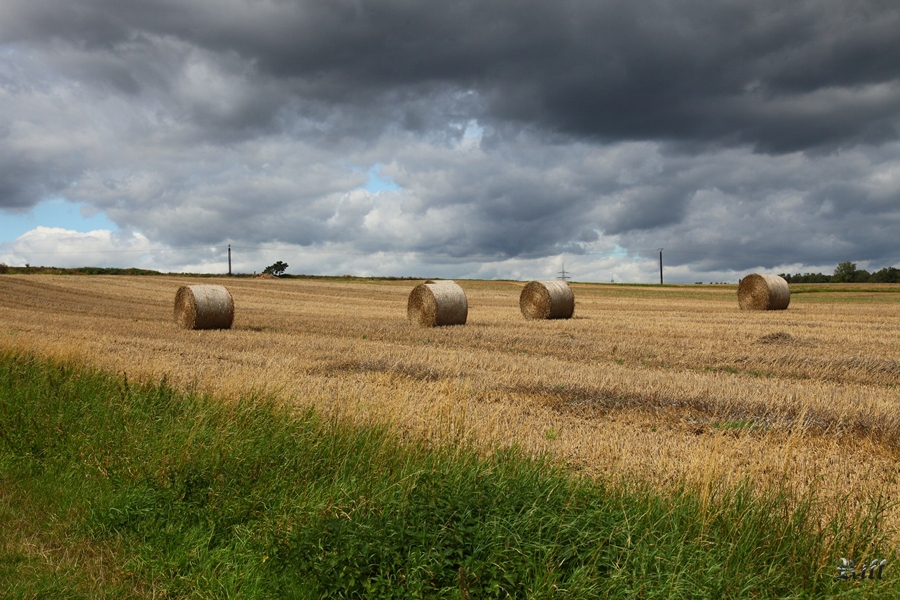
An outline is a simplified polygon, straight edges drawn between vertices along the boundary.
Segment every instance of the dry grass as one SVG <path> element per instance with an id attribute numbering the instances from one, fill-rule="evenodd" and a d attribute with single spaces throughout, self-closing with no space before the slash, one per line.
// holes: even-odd
<path id="1" fill-rule="evenodd" d="M 249 390 L 273 392 L 297 404 L 313 404 L 327 414 L 361 422 L 388 421 L 407 434 L 441 442 L 467 440 L 487 449 L 515 443 L 532 452 L 551 452 L 590 475 L 611 475 L 654 481 L 663 490 L 685 478 L 700 484 L 750 477 L 761 485 L 784 480 L 800 492 L 815 484 L 831 511 L 878 492 L 897 497 L 900 465 L 900 285 L 797 287 L 788 311 L 742 312 L 734 301 L 735 286 L 635 287 L 573 284 L 578 303 L 575 319 L 550 321 L 523 320 L 516 301 L 522 284 L 503 282 L 461 282 L 470 303 L 466 327 L 424 329 L 410 326 L 403 309 L 412 286 L 409 282 L 223 279 L 235 299 L 235 320 L 231 331 L 187 331 L 172 323 L 172 296 L 187 278 L 24 276 L 0 276 L 0 345 L 86 362 L 138 378 L 163 378 L 182 388 L 197 387 L 232 397 Z M 900 512 L 890 513 L 896 527 Z"/>

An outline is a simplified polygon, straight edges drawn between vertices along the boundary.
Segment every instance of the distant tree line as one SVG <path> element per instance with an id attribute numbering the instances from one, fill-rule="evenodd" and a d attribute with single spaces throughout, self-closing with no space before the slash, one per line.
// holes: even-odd
<path id="1" fill-rule="evenodd" d="M 788 274 L 779 274 L 789 283 L 900 283 L 900 269 L 893 267 L 886 267 L 872 273 L 864 269 L 857 269 L 854 262 L 841 262 L 835 269 L 833 275 L 828 275 L 820 273 Z"/>
<path id="2" fill-rule="evenodd" d="M 62 268 L 50 266 L 35 266 L 27 263 L 24 267 L 9 266 L 4 263 L 0 263 L 0 274 L 62 274 L 85 275 L 129 275 L 131 276 L 162 275 L 163 273 L 153 270 L 134 268 L 115 268 L 93 267 L 88 266 L 75 268 Z"/>

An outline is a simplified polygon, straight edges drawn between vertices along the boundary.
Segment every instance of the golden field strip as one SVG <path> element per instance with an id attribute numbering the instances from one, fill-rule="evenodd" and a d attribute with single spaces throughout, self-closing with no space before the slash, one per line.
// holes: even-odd
<path id="1" fill-rule="evenodd" d="M 630 482 L 648 482 L 664 490 L 685 481 L 707 490 L 748 478 L 761 488 L 786 483 L 798 494 L 814 488 L 822 500 L 823 514 L 839 511 L 876 494 L 898 498 L 900 480 L 900 285 L 794 285 L 788 311 L 743 312 L 738 309 L 735 286 L 638 286 L 575 284 L 575 318 L 561 321 L 525 321 L 518 309 L 518 296 L 525 282 L 460 281 L 470 304 L 466 326 L 430 329 L 413 328 L 406 320 L 406 298 L 418 281 L 158 277 L 2 275 L 0 279 L 0 346 L 86 363 L 128 376 L 129 381 L 165 378 L 179 388 L 209 391 L 233 399 L 251 392 L 271 393 L 299 406 L 311 405 L 327 415 L 363 423 L 388 423 L 404 434 L 440 443 L 466 441 L 486 450 L 515 444 L 532 453 L 550 453 L 588 475 Z M 186 331 L 173 324 L 173 300 L 180 284 L 223 283 L 233 294 L 236 310 L 233 329 L 225 331 Z M 889 525 L 898 530 L 900 510 L 889 510 Z"/>

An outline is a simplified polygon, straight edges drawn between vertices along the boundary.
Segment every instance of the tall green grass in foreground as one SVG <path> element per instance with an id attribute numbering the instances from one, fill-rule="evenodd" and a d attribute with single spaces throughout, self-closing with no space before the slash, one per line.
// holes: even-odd
<path id="1" fill-rule="evenodd" d="M 792 499 L 776 492 L 760 499 L 748 489 L 721 490 L 710 499 L 690 488 L 664 496 L 651 490 L 629 491 L 577 479 L 546 462 L 527 459 L 510 450 L 485 458 L 466 448 L 431 448 L 397 439 L 385 431 L 322 421 L 313 411 L 296 416 L 267 399 L 249 398 L 238 404 L 173 391 L 163 383 L 150 386 L 129 385 L 125 378 L 19 355 L 1 355 L 0 372 L 0 596 L 14 598 L 50 597 L 431 598 L 692 598 L 895 597 L 900 589 L 890 563 L 882 581 L 833 581 L 837 557 L 872 558 L 883 550 L 877 525 L 877 504 L 823 526 L 815 513 L 815 499 Z"/>

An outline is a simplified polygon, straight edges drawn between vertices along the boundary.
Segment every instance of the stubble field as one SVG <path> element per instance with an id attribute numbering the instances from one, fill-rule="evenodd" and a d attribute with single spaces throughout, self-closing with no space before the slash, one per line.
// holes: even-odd
<path id="1" fill-rule="evenodd" d="M 417 282 L 340 279 L 208 279 L 161 277 L 0 276 L 0 346 L 97 366 L 135 380 L 166 380 L 179 388 L 204 390 L 233 400 L 254 393 L 272 394 L 299 407 L 314 406 L 326 415 L 359 423 L 387 422 L 404 435 L 442 443 L 470 443 L 486 452 L 514 444 L 531 453 L 548 453 L 588 476 L 671 489 L 685 481 L 713 495 L 717 487 L 748 479 L 761 489 L 786 484 L 799 495 L 814 489 L 825 517 L 874 497 L 897 498 L 900 469 L 900 285 L 795 285 L 787 311 L 741 312 L 733 286 L 635 286 L 575 284 L 576 317 L 565 321 L 525 321 L 517 309 L 522 282 L 460 282 L 469 299 L 469 319 L 464 327 L 420 329 L 407 324 L 406 297 Z M 223 283 L 233 292 L 236 308 L 234 327 L 227 331 L 185 331 L 172 322 L 174 295 L 180 284 Z M 896 532 L 900 511 L 888 509 L 888 525 Z"/>

